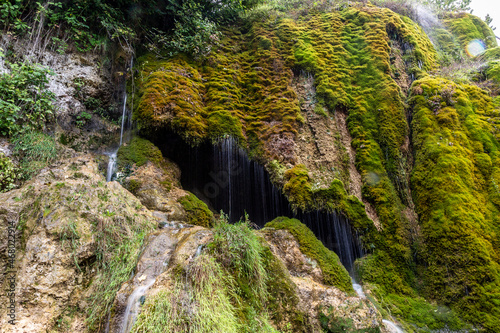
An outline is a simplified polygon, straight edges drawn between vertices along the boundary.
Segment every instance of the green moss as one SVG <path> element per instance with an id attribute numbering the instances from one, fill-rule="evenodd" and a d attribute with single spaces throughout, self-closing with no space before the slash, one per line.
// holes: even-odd
<path id="1" fill-rule="evenodd" d="M 500 85 L 500 60 L 495 60 L 497 61 L 491 61 L 488 65 L 488 67 L 486 71 L 487 75 L 487 78 L 493 80 L 496 84 Z"/>
<path id="2" fill-rule="evenodd" d="M 414 83 L 412 102 L 414 112 L 413 129 L 416 154 L 412 179 L 413 191 L 422 234 L 425 242 L 421 254 L 426 263 L 426 269 L 422 277 L 425 282 L 424 290 L 427 296 L 457 309 L 464 318 L 479 325 L 492 332 L 500 330 L 500 305 L 495 302 L 500 291 L 498 227 L 497 223 L 500 212 L 491 200 L 495 191 L 491 186 L 491 174 L 494 170 L 492 161 L 497 157 L 500 146 L 491 119 L 497 118 L 491 100 L 485 92 L 474 86 L 456 84 L 441 78 L 426 77 Z M 455 114 L 452 124 L 440 121 L 442 112 Z"/>
<path id="3" fill-rule="evenodd" d="M 137 194 L 137 190 L 141 187 L 142 183 L 139 181 L 135 179 L 130 179 L 128 183 L 127 189 L 133 194 Z"/>
<path id="4" fill-rule="evenodd" d="M 312 259 L 317 261 L 323 273 L 324 283 L 335 286 L 346 292 L 353 292 L 350 276 L 342 265 L 338 257 L 334 252 L 329 250 L 318 240 L 310 229 L 298 220 L 284 217 L 279 217 L 266 224 L 266 227 L 278 229 L 286 229 L 292 233 L 299 243 L 301 252 Z"/>
<path id="5" fill-rule="evenodd" d="M 320 312 L 319 317 L 320 323 L 325 333 L 339 333 L 343 332 L 358 333 L 380 333 L 381 331 L 380 327 L 373 327 L 361 329 L 356 329 L 354 323 L 353 319 L 349 318 L 345 318 L 336 316 L 334 308 L 329 308 L 327 311 L 323 310 Z"/>
<path id="6" fill-rule="evenodd" d="M 374 283 L 386 294 L 397 294 L 414 297 L 419 291 L 444 303 L 459 300 L 455 307 L 469 310 L 492 327 L 497 324 L 487 309 L 497 291 L 494 275 L 498 261 L 498 209 L 500 202 L 497 144 L 500 133 L 495 109 L 500 105 L 496 97 L 496 105 L 480 89 L 469 86 L 460 88 L 450 82 L 440 83 L 424 73 L 435 68 L 438 58 L 444 63 L 460 58 L 463 47 L 473 39 L 482 39 L 492 48 L 491 31 L 478 19 L 468 14 L 453 14 L 444 18 L 449 29 L 436 29 L 433 37 L 440 45 L 437 52 L 418 24 L 389 10 L 371 6 L 351 5 L 332 12 L 306 11 L 293 19 L 282 16 L 265 15 L 241 27 L 235 26 L 224 31 L 221 42 L 205 62 L 200 63 L 180 57 L 160 61 L 148 56 L 140 60 L 140 75 L 136 77 L 139 92 L 134 113 L 143 131 L 153 136 L 156 130 L 172 128 L 193 144 L 208 139 L 215 141 L 226 135 L 234 136 L 254 159 L 267 163 L 275 182 L 281 184 L 294 208 L 334 210 L 341 211 L 362 234 L 365 246 L 372 253 L 361 262 L 360 274 L 365 283 Z M 330 112 L 343 111 L 348 114 L 347 123 L 356 155 L 356 166 L 362 178 L 362 198 L 374 207 L 380 222 L 378 231 L 366 215 L 364 204 L 346 191 L 345 185 L 337 179 L 327 187 L 317 188 L 306 167 L 294 164 L 285 171 L 284 166 L 271 161 L 281 160 L 281 155 L 270 148 L 275 135 L 286 135 L 294 140 L 302 123 L 297 96 L 291 86 L 294 73 L 302 70 L 313 73 L 317 103 Z M 408 74 L 418 79 L 412 91 L 416 160 L 410 193 L 408 177 L 412 158 L 407 150 L 409 131 L 404 93 L 394 80 L 394 51 L 398 46 Z M 413 209 L 413 200 L 417 206 L 420 221 L 409 219 L 406 213 Z M 460 275 L 444 272 L 446 264 L 459 268 Z M 487 74 L 493 81 L 497 75 L 494 65 Z M 424 275 L 422 262 L 433 263 Z M 474 230 L 470 237 L 457 229 Z M 463 280 L 472 273 L 476 275 L 473 282 Z M 465 210 L 472 202 L 474 207 L 468 215 Z M 455 253 L 467 253 L 462 260 Z M 478 280 L 485 286 L 481 291 Z"/>
<path id="7" fill-rule="evenodd" d="M 178 201 L 186 212 L 189 225 L 190 224 L 197 225 L 209 228 L 213 225 L 214 217 L 212 212 L 210 211 L 205 203 L 197 198 L 194 194 L 190 193 L 185 196 L 178 199 Z"/>
<path id="8" fill-rule="evenodd" d="M 467 331 L 471 329 L 470 325 L 467 325 L 455 312 L 444 306 L 439 306 L 431 304 L 421 297 L 410 298 L 412 297 L 403 297 L 398 295 L 390 294 L 382 298 L 380 305 L 386 309 L 394 316 L 403 322 L 410 324 L 409 329 L 412 331 L 436 331 L 441 330 L 460 331 L 464 330 Z"/>
<path id="9" fill-rule="evenodd" d="M 268 299 L 266 306 L 269 312 L 270 318 L 280 331 L 286 330 L 294 332 L 308 332 L 308 328 L 306 324 L 306 314 L 298 310 L 299 299 L 296 292 L 296 288 L 287 270 L 279 259 L 274 256 L 268 246 L 263 243 L 263 263 L 266 271 L 269 277 L 267 284 Z"/>
<path id="10" fill-rule="evenodd" d="M 312 193 L 310 181 L 307 169 L 304 165 L 298 165 L 293 168 L 285 172 L 284 177 L 286 181 L 284 186 L 283 191 L 287 196 L 292 204 L 296 207 L 302 209 L 306 209 L 310 204 L 312 200 Z"/>
<path id="11" fill-rule="evenodd" d="M 491 48 L 487 49 L 484 53 L 480 55 L 481 59 L 490 60 L 500 60 L 500 47 L 494 47 L 496 48 Z"/>
<path id="12" fill-rule="evenodd" d="M 139 167 L 145 164 L 149 161 L 158 166 L 165 161 L 161 152 L 154 144 L 147 140 L 139 137 L 135 135 L 128 145 L 122 145 L 119 149 L 117 155 L 118 164 L 120 167 L 131 166 L 136 165 L 134 166 Z"/>
<path id="13" fill-rule="evenodd" d="M 471 41 L 476 39 L 481 40 L 485 43 L 488 48 L 492 48 L 497 46 L 496 38 L 492 30 L 484 21 L 473 15 L 461 12 L 463 13 L 448 13 L 443 20 L 444 23 L 459 40 L 464 49 Z"/>

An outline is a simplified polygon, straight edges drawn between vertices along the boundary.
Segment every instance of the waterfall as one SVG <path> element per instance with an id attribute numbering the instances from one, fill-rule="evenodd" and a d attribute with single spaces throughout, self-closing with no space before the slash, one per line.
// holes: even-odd
<path id="1" fill-rule="evenodd" d="M 126 89 L 124 86 L 123 90 L 122 105 L 122 113 L 121 124 L 119 145 L 111 151 L 105 154 L 109 157 L 106 178 L 107 182 L 111 181 L 115 172 L 116 167 L 117 153 L 120 148 L 126 139 L 127 142 L 130 138 L 130 131 L 132 123 L 131 120 L 131 111 L 126 107 L 127 99 Z M 132 56 L 130 66 L 130 70 L 132 70 L 133 62 L 133 58 Z M 125 134 L 128 137 L 124 137 Z"/>
<path id="2" fill-rule="evenodd" d="M 181 181 L 184 188 L 192 192 L 208 204 L 210 208 L 218 212 L 222 210 L 228 215 L 230 222 L 240 221 L 247 213 L 251 221 L 261 227 L 278 216 L 295 217 L 308 226 L 327 248 L 336 252 L 342 263 L 348 271 L 352 270 L 353 262 L 364 254 L 358 235 L 344 216 L 335 212 L 317 211 L 305 212 L 301 210 L 294 212 L 287 199 L 278 188 L 273 185 L 265 168 L 254 161 L 250 160 L 244 150 L 231 138 L 226 138 L 212 146 L 207 143 L 193 148 L 183 142 L 181 138 L 173 136 L 161 138 L 157 144 L 163 152 L 165 156 L 174 160 L 182 170 Z"/>
<path id="3" fill-rule="evenodd" d="M 384 319 L 382 321 L 386 327 L 391 331 L 388 332 L 393 333 L 404 333 L 404 332 L 401 328 L 391 321 Z"/>
<path id="4" fill-rule="evenodd" d="M 112 176 L 114 173 L 115 168 L 118 148 L 108 154 L 109 159 L 108 162 L 107 173 L 106 180 L 107 182 L 111 181 L 112 177 Z"/>
<path id="5" fill-rule="evenodd" d="M 128 298 L 127 305 L 123 318 L 125 318 L 125 322 L 123 323 L 119 333 L 128 333 L 132 328 L 139 312 L 143 297 L 148 289 L 153 285 L 157 278 L 153 278 L 144 282 L 144 284 L 136 288 L 133 292 Z"/>

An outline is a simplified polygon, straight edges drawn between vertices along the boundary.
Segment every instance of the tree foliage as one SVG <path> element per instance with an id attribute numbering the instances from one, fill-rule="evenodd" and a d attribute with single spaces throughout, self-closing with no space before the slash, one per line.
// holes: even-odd
<path id="1" fill-rule="evenodd" d="M 5 0 L 0 6 L 0 26 L 5 32 L 13 34 L 31 34 L 35 27 L 41 26 L 52 33 L 58 40 L 67 35 L 79 51 L 89 51 L 101 45 L 106 38 L 129 47 L 133 44 L 140 44 L 144 37 L 150 35 L 150 40 L 157 41 L 156 45 L 166 47 L 174 51 L 170 53 L 185 52 L 197 55 L 204 55 L 210 51 L 210 46 L 217 38 L 218 24 L 232 22 L 246 8 L 255 4 L 257 0 L 222 0 L 216 1 L 198 0 L 56 0 L 45 2 L 38 0 Z"/>
<path id="2" fill-rule="evenodd" d="M 456 11 L 466 11 L 471 10 L 469 6 L 471 2 L 471 0 L 424 0 L 424 3 L 433 7 L 439 11 L 447 12 Z"/>

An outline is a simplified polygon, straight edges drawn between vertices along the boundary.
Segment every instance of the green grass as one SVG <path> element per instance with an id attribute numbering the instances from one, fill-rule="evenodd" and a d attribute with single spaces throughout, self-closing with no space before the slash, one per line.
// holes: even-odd
<path id="1" fill-rule="evenodd" d="M 21 161 L 19 170 L 21 179 L 28 180 L 57 158 L 57 148 L 55 139 L 50 136 L 40 132 L 32 131 L 27 131 L 19 133 L 11 139 L 11 143 L 14 145 L 13 152 L 16 157 Z"/>
<path id="2" fill-rule="evenodd" d="M 129 227 L 129 232 L 125 230 L 123 225 L 110 223 L 111 219 L 107 218 L 108 223 L 104 223 L 100 226 L 101 230 L 98 231 L 97 275 L 92 283 L 94 287 L 92 294 L 89 299 L 89 305 L 87 308 L 87 317 L 86 324 L 91 329 L 97 329 L 111 309 L 116 294 L 124 282 L 128 280 L 136 266 L 142 247 L 145 236 L 154 229 L 154 223 L 131 223 Z"/>
<path id="3" fill-rule="evenodd" d="M 245 222 L 230 225 L 223 218 L 215 225 L 213 241 L 207 245 L 203 252 L 185 266 L 172 269 L 171 281 L 170 287 L 161 289 L 155 294 L 147 298 L 131 332 L 248 332 L 275 333 L 279 332 L 271 325 L 271 317 L 274 324 L 283 327 L 303 327 L 302 314 L 296 310 L 298 299 L 294 292 L 293 285 L 283 266 L 272 254 L 267 246 Z M 287 325 L 286 321 L 291 317 L 293 324 Z M 303 328 L 298 332 L 306 332 Z"/>
<path id="4" fill-rule="evenodd" d="M 131 332 L 191 332 L 195 333 L 210 332 L 240 332 L 241 328 L 231 302 L 229 290 L 231 286 L 231 282 L 219 263 L 209 256 L 202 254 L 195 259 L 186 273 L 187 283 L 182 281 L 184 277 L 178 277 L 171 289 L 163 290 L 151 298 L 147 299 L 141 312 Z"/>

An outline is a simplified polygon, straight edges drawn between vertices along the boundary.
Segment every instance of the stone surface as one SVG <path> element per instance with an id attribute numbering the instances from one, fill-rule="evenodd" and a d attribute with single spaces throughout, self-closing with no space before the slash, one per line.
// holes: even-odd
<path id="1" fill-rule="evenodd" d="M 336 318 L 348 318 L 352 320 L 356 329 L 360 329 L 372 327 L 379 327 L 383 328 L 381 315 L 375 307 L 369 300 L 348 294 L 335 287 L 323 284 L 322 272 L 318 264 L 313 260 L 304 255 L 300 250 L 300 245 L 292 234 L 286 230 L 278 230 L 270 229 L 262 233 L 268 243 L 273 254 L 281 260 L 290 273 L 293 282 L 297 288 L 299 299 L 298 309 L 308 315 L 311 324 L 317 332 L 322 332 L 318 316 L 321 312 L 330 316 L 329 309 L 333 309 L 333 313 Z"/>
<path id="2" fill-rule="evenodd" d="M 9 325 L 5 306 L 0 311 L 0 326 L 3 332 L 45 332 L 66 320 L 74 332 L 85 332 L 84 317 L 86 309 L 86 296 L 85 291 L 95 273 L 93 266 L 96 256 L 96 225 L 106 222 L 116 223 L 134 215 L 135 222 L 155 220 L 152 213 L 145 209 L 138 200 L 116 182 L 106 183 L 104 177 L 98 172 L 94 157 L 90 155 L 82 155 L 54 164 L 43 170 L 39 175 L 19 189 L 0 194 L 0 232 L 4 240 L 0 244 L 0 261 L 5 264 L 8 258 L 7 237 L 10 225 L 16 232 L 16 255 L 14 268 L 10 269 L 3 264 L 1 268 L 0 283 L 4 290 L 8 285 L 7 278 L 15 274 L 15 292 L 16 318 L 15 325 Z M 2 292 L 0 299 L 1 304 L 7 304 L 9 300 L 6 294 Z M 66 316 L 72 311 L 72 316 Z"/>

